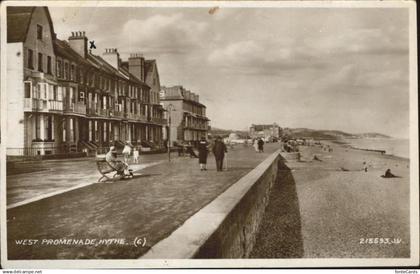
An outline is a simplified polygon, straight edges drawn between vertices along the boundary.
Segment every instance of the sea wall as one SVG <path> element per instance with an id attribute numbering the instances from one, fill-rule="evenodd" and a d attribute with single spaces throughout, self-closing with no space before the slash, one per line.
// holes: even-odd
<path id="1" fill-rule="evenodd" d="M 279 150 L 271 155 L 253 170 L 234 184 L 209 204 L 195 214 L 169 236 L 152 247 L 141 259 L 176 259 L 199 258 L 245 258 L 249 256 L 255 242 L 256 235 L 267 205 L 271 188 L 277 178 L 279 162 L 281 158 Z"/>

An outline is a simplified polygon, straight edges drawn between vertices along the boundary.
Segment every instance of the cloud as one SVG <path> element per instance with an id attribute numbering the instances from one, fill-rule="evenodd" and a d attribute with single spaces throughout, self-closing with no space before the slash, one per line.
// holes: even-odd
<path id="1" fill-rule="evenodd" d="M 312 52 L 323 55 L 345 55 L 349 54 L 362 55 L 366 54 L 371 55 L 399 55 L 408 54 L 408 34 L 403 30 L 397 31 L 392 26 L 387 28 L 369 28 L 353 29 L 353 30 L 333 35 L 331 34 L 323 36 L 321 35 L 308 37 L 305 41 L 308 48 L 311 48 Z"/>
<path id="2" fill-rule="evenodd" d="M 213 50 L 209 55 L 207 59 L 210 65 L 216 66 L 233 71 L 234 73 L 245 74 L 271 74 L 279 72 L 291 71 L 299 69 L 303 69 L 320 68 L 324 66 L 323 62 L 319 60 L 313 60 L 302 48 L 290 46 L 279 46 L 278 43 L 271 41 L 249 40 L 230 43 L 224 47 Z"/>
<path id="3" fill-rule="evenodd" d="M 204 22 L 197 22 L 185 18 L 183 14 L 177 14 L 165 15 L 157 14 L 141 20 L 139 19 L 131 19 L 124 24 L 122 33 L 122 37 L 129 37 L 129 47 L 141 48 L 146 52 L 158 52 L 162 54 L 167 53 L 175 54 L 187 52 L 192 49 L 200 46 L 200 38 L 205 34 L 208 24 Z"/>

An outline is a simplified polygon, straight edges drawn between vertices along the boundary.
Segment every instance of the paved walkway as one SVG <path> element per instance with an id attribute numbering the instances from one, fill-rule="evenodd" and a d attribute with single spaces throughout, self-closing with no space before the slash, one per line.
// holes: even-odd
<path id="1" fill-rule="evenodd" d="M 97 171 L 96 164 L 94 158 L 79 158 L 77 159 L 37 161 L 26 163 L 20 163 L 17 167 L 9 172 L 14 175 L 7 175 L 7 202 L 8 206 L 24 202 L 51 194 L 68 190 L 94 183 L 96 183 L 100 175 Z M 155 154 L 151 155 L 141 155 L 140 164 L 129 164 L 133 170 L 138 172 L 148 166 L 157 164 L 167 159 L 167 154 Z"/>
<path id="2" fill-rule="evenodd" d="M 235 182 L 251 170 L 278 148 L 280 144 L 268 144 L 265 153 L 255 153 L 252 147 L 238 147 L 228 153 L 229 169 L 223 172 L 216 172 L 213 155 L 209 155 L 208 172 L 200 171 L 197 159 L 185 158 L 175 158 L 171 163 L 163 162 L 146 168 L 141 171 L 143 175 L 131 180 L 123 180 L 109 184 L 103 183 L 90 185 L 42 200 L 8 210 L 7 215 L 8 243 L 9 259 L 97 259 L 101 258 L 124 259 L 138 258 L 157 242 L 166 237 L 192 215 L 210 202 Z M 94 167 L 87 168 L 88 162 L 73 162 L 61 170 L 54 164 L 47 176 L 52 178 L 51 171 L 61 176 L 61 180 L 69 182 L 79 175 L 78 180 L 84 180 L 76 168 L 85 165 L 86 170 L 90 170 L 85 180 L 96 180 L 98 175 Z M 34 184 L 41 184 L 43 176 L 36 177 L 28 172 L 22 185 L 14 184 L 17 190 L 31 185 L 31 177 Z M 35 240 L 33 245 L 20 241 L 25 239 Z"/>
<path id="3" fill-rule="evenodd" d="M 290 160 L 280 169 L 280 181 L 274 186 L 263 222 L 251 257 L 258 258 L 408 258 L 410 254 L 409 183 L 409 161 L 377 153 L 343 148 L 333 144 L 334 151 L 330 153 L 322 151 L 319 147 L 302 147 L 303 162 Z M 385 179 L 380 177 L 390 167 L 392 172 L 402 178 Z M 361 171 L 364 160 L 369 164 L 368 172 Z M 312 161 L 314 153 L 323 161 Z"/>

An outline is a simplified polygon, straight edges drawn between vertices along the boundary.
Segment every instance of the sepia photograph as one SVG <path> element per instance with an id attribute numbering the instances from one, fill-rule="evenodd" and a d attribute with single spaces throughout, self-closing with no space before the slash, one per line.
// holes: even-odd
<path id="1" fill-rule="evenodd" d="M 36 2 L 6 1 L 1 4 L 1 224 L 1 266 L 7 268 L 105 268 L 320 267 L 410 267 L 419 265 L 419 215 L 417 53 L 416 5 L 415 1 L 160 1 L 42 1 Z"/>

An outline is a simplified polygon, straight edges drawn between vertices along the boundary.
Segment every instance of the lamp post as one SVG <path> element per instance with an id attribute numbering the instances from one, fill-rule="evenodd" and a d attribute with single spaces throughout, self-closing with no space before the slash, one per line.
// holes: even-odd
<path id="1" fill-rule="evenodd" d="M 171 159 L 170 151 L 171 145 L 171 140 L 170 136 L 171 128 L 171 113 L 174 109 L 175 110 L 173 105 L 171 104 L 169 104 L 167 108 L 168 116 L 168 132 L 167 136 L 168 140 L 168 147 L 167 145 L 168 153 L 168 160 L 170 163 Z"/>

